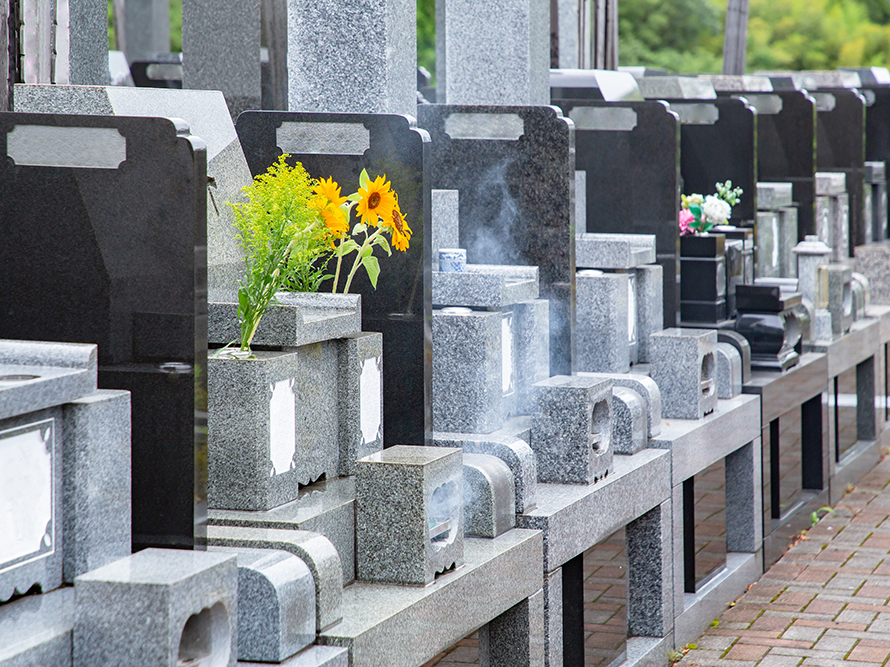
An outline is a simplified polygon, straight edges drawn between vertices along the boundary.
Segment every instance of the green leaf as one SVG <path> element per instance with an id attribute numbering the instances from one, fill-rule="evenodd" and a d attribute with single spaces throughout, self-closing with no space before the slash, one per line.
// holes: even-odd
<path id="1" fill-rule="evenodd" d="M 367 272 L 370 281 L 373 287 L 376 289 L 377 280 L 380 272 L 379 262 L 377 258 L 372 255 L 362 258 L 362 264 Z"/>
<path id="2" fill-rule="evenodd" d="M 361 256 L 363 260 L 368 257 L 372 256 L 373 252 L 373 244 L 367 246 L 362 249 L 361 254 Z"/>
<path id="3" fill-rule="evenodd" d="M 370 179 L 366 169 L 363 169 L 360 175 L 360 187 L 364 189 L 367 185 Z"/>
<path id="4" fill-rule="evenodd" d="M 387 256 L 391 256 L 392 252 L 388 241 L 384 235 L 380 235 L 374 240 L 374 244 L 382 247 L 387 254 Z"/>
<path id="5" fill-rule="evenodd" d="M 357 193 L 353 193 L 347 196 L 347 200 L 354 203 L 360 201 L 360 197 Z"/>
<path id="6" fill-rule="evenodd" d="M 352 235 L 357 235 L 364 232 L 367 232 L 367 227 L 364 223 L 359 223 L 354 226 L 352 231 Z"/>

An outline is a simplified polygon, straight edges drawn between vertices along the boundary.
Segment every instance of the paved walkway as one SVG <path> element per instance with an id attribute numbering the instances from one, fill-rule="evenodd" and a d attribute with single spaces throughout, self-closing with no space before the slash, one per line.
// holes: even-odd
<path id="1" fill-rule="evenodd" d="M 890 480 L 890 460 L 888 456 L 835 506 L 836 515 L 828 514 L 801 539 L 698 640 L 676 667 L 867 667 L 890 666 Z"/>

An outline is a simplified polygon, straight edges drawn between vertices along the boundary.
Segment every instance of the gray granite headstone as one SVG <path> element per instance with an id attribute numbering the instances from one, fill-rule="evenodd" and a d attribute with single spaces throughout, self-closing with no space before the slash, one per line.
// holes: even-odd
<path id="1" fill-rule="evenodd" d="M 186 89 L 219 90 L 223 92 L 233 121 L 244 110 L 261 108 L 260 35 L 261 31 L 260 0 L 219 0 L 209 3 L 198 0 L 184 0 L 182 4 L 182 36 L 183 66 L 182 87 Z"/>
<path id="2" fill-rule="evenodd" d="M 419 585 L 425 585 L 433 581 L 437 573 L 464 563 L 463 475 L 461 450 L 437 447 L 394 446 L 359 460 L 356 465 L 356 534 L 357 578 L 362 580 Z"/>
<path id="3" fill-rule="evenodd" d="M 153 55 L 167 53 L 170 49 L 170 5 L 166 0 L 128 0 L 125 5 L 124 20 L 124 32 L 126 40 L 125 50 L 128 63 L 132 63 L 138 60 L 144 60 Z"/>
<path id="4" fill-rule="evenodd" d="M 629 370 L 631 361 L 630 346 L 630 317 L 631 275 L 623 273 L 608 273 L 587 269 L 576 272 L 576 369 L 580 371 L 608 373 L 623 373 Z"/>
<path id="5" fill-rule="evenodd" d="M 438 252 L 439 248 L 459 248 L 459 192 L 455 190 L 439 190 L 433 189 L 431 193 L 432 249 L 432 271 L 439 271 Z"/>
<path id="6" fill-rule="evenodd" d="M 496 2 L 477 2 L 473 0 L 450 0 L 437 6 L 436 27 L 437 102 L 451 104 L 520 105 L 549 105 L 550 9 L 548 3 L 532 0 L 500 0 Z"/>
<path id="7" fill-rule="evenodd" d="M 123 667 L 141 667 L 147 664 L 169 667 L 201 661 L 226 667 L 235 667 L 237 655 L 237 593 L 238 581 L 235 555 L 198 551 L 148 549 L 77 577 L 75 583 L 74 665 L 114 664 Z"/>
<path id="8" fill-rule="evenodd" d="M 288 0 L 288 110 L 293 111 L 416 114 L 416 3 L 410 0 Z"/>

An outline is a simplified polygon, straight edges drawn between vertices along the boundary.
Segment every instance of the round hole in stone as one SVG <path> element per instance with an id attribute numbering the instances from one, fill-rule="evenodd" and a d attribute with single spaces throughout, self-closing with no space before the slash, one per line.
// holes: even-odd
<path id="1" fill-rule="evenodd" d="M 211 607 L 206 608 L 188 618 L 185 624 L 180 638 L 177 667 L 226 667 L 229 661 L 231 646 L 228 613 L 222 602 L 218 602 Z"/>
<path id="2" fill-rule="evenodd" d="M 591 443 L 595 452 L 602 454 L 609 450 L 611 435 L 611 431 L 610 408 L 607 400 L 601 400 L 596 402 L 592 410 L 591 439 Z"/>
<path id="3" fill-rule="evenodd" d="M 714 386 L 715 372 L 715 360 L 714 353 L 708 353 L 702 358 L 701 373 L 701 391 L 704 396 L 708 396 L 716 390 Z"/>
<path id="4" fill-rule="evenodd" d="M 6 375 L 0 375 L 0 382 L 20 382 L 33 380 L 41 377 L 37 375 L 25 374 L 8 374 Z"/>
<path id="5" fill-rule="evenodd" d="M 452 479 L 437 487 L 432 493 L 428 510 L 428 527 L 431 544 L 438 550 L 453 542 L 459 528 L 459 519 L 462 500 L 457 481 Z"/>

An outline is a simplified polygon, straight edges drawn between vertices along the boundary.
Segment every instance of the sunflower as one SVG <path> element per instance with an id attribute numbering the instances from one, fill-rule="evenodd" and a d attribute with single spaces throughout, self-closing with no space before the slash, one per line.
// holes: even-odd
<path id="1" fill-rule="evenodd" d="M 404 252 L 408 249 L 410 239 L 412 232 L 400 210 L 397 200 L 390 216 L 384 219 L 384 225 L 388 227 L 392 230 L 392 238 L 391 243 L 396 249 Z"/>
<path id="2" fill-rule="evenodd" d="M 349 227 L 346 213 L 343 209 L 331 202 L 319 211 L 320 214 L 328 230 L 339 238 L 349 232 Z"/>
<path id="3" fill-rule="evenodd" d="M 327 180 L 323 179 L 319 180 L 317 185 L 313 188 L 313 192 L 317 195 L 326 199 L 327 201 L 323 207 L 327 206 L 327 202 L 334 205 L 335 207 L 339 207 L 347 201 L 347 197 L 340 197 L 341 188 L 330 176 Z"/>
<path id="4" fill-rule="evenodd" d="M 390 188 L 390 182 L 384 182 L 385 174 L 372 181 L 368 181 L 365 188 L 359 188 L 357 193 L 359 198 L 356 209 L 357 214 L 361 217 L 361 222 L 375 227 L 378 222 L 378 216 L 384 220 L 392 219 L 393 209 L 397 206 L 395 195 Z"/>

